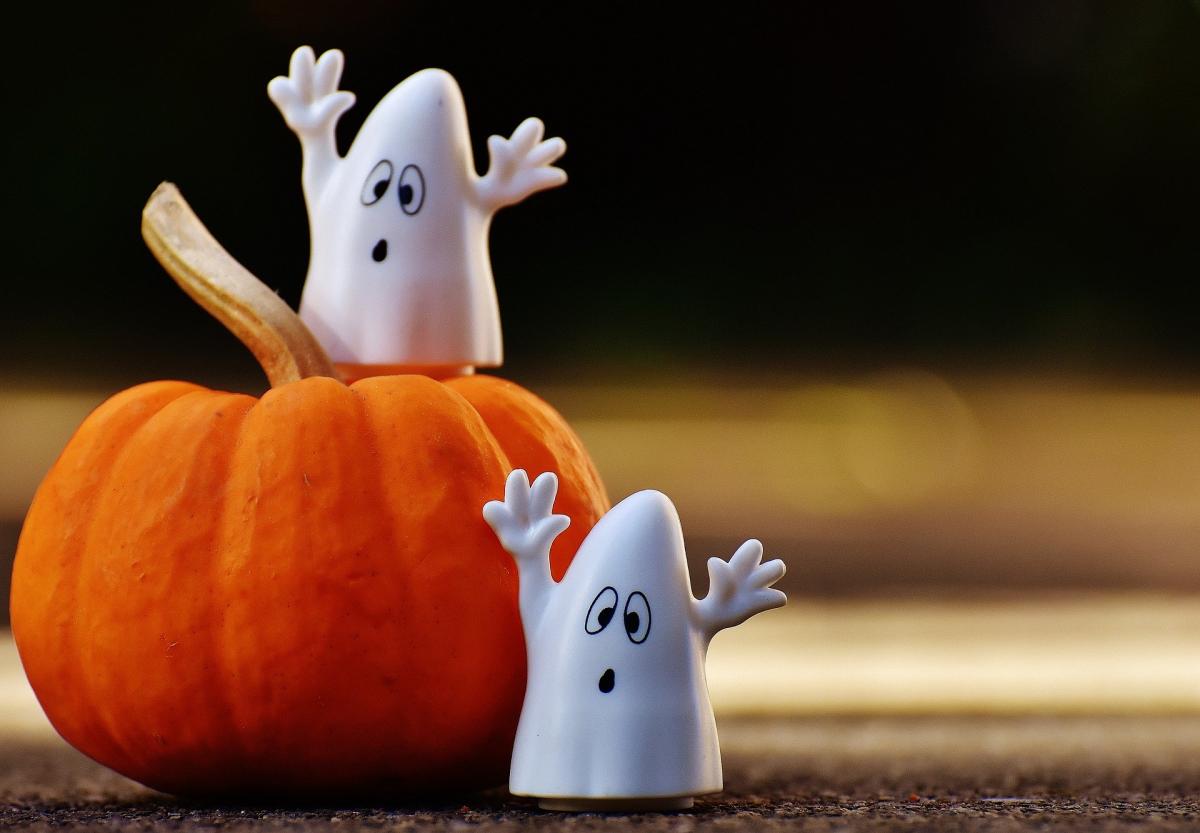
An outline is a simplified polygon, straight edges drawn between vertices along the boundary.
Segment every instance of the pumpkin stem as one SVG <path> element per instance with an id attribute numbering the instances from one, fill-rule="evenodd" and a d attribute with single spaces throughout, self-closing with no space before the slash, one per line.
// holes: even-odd
<path id="1" fill-rule="evenodd" d="M 333 363 L 303 321 L 278 295 L 235 260 L 211 235 L 172 183 L 164 182 L 158 186 L 147 202 L 142 215 L 142 234 L 150 250 L 167 272 L 189 296 L 216 318 L 249 349 L 263 368 L 273 388 L 311 376 L 340 377 Z"/>

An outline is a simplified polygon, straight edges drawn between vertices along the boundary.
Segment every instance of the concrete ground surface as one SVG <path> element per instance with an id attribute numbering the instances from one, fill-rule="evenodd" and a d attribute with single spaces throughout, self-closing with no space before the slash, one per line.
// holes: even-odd
<path id="1" fill-rule="evenodd" d="M 425 802 L 388 802 L 366 807 L 237 806 L 187 802 L 151 792 L 82 757 L 56 738 L 30 735 L 0 741 L 0 828 L 43 830 L 82 827 L 107 830 L 455 830 L 631 829 L 672 831 L 813 830 L 1022 831 L 1047 829 L 1101 831 L 1200 829 L 1200 718 L 1193 716 L 1094 717 L 893 717 L 739 718 L 720 720 L 726 771 L 726 792 L 699 800 L 694 810 L 670 814 L 565 814 L 540 812 L 531 801 L 511 798 L 502 790 Z"/>

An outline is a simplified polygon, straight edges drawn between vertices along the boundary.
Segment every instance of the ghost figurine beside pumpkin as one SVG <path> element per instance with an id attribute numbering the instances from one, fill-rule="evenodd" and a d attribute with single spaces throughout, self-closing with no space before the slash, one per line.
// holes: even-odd
<path id="1" fill-rule="evenodd" d="M 513 565 L 475 509 L 501 490 L 513 468 L 558 472 L 570 486 L 561 497 L 574 531 L 554 544 L 553 570 L 561 576 L 585 534 L 609 506 L 602 484 L 582 443 L 556 410 L 517 384 L 471 371 L 501 363 L 499 320 L 487 251 L 488 222 L 497 209 L 565 180 L 552 163 L 565 149 L 560 139 L 543 141 L 540 121 L 526 120 L 509 139 L 491 139 L 491 166 L 481 178 L 474 171 L 462 97 L 451 76 L 435 69 L 417 73 L 390 92 L 368 118 L 346 157 L 339 156 L 332 128 L 353 97 L 337 89 L 343 56 L 302 47 L 293 54 L 289 76 L 272 80 L 268 92 L 300 139 L 313 251 L 300 316 L 219 246 L 171 184 L 160 185 L 143 210 L 142 236 L 179 285 L 243 341 L 263 367 L 272 388 L 259 398 L 176 381 L 153 381 L 116 394 L 85 419 L 41 484 L 21 532 L 12 581 L 11 621 L 24 669 L 49 719 L 64 738 L 93 759 L 156 789 L 184 795 L 302 795 L 306 798 L 476 788 L 503 782 L 525 687 L 525 655 Z"/>
<path id="2" fill-rule="evenodd" d="M 511 765 L 509 787 L 514 794 L 537 797 L 542 808 L 554 810 L 672 810 L 692 807 L 694 797 L 723 789 L 719 745 L 703 667 L 710 640 L 720 631 L 740 624 L 757 613 L 785 605 L 787 596 L 772 587 L 786 572 L 782 560 L 762 563 L 763 547 L 756 539 L 745 542 L 729 560 L 709 559 L 709 593 L 699 601 L 692 596 L 680 521 L 672 502 L 660 492 L 648 490 L 629 496 L 604 515 L 585 538 L 565 575 L 557 583 L 550 570 L 551 543 L 570 525 L 570 517 L 552 513 L 559 481 L 551 471 L 538 476 L 531 486 L 524 470 L 509 474 L 503 501 L 489 501 L 482 514 L 515 561 L 520 575 L 520 609 L 528 655 L 528 682 Z"/>
<path id="3" fill-rule="evenodd" d="M 308 46 L 293 53 L 289 76 L 272 79 L 267 91 L 301 142 L 303 154 L 302 182 L 308 212 L 312 251 L 299 315 L 336 362 L 354 374 L 383 365 L 438 367 L 445 371 L 501 365 L 502 349 L 499 311 L 486 243 L 493 213 L 536 192 L 563 184 L 567 174 L 551 164 L 567 150 L 562 138 L 543 139 L 544 125 L 536 117 L 524 120 L 508 139 L 493 135 L 489 140 L 490 166 L 483 176 L 476 175 L 462 95 L 453 77 L 438 68 L 419 71 L 394 88 L 371 112 L 344 159 L 337 154 L 334 128 L 341 114 L 355 102 L 352 93 L 337 90 L 343 66 L 343 54 L 332 49 L 317 59 Z"/>

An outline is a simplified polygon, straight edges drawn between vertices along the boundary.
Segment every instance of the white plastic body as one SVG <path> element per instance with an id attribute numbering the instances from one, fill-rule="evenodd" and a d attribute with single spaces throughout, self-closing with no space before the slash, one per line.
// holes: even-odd
<path id="1" fill-rule="evenodd" d="M 301 141 L 303 156 L 302 180 L 310 227 L 311 255 L 299 314 L 335 362 L 374 365 L 439 366 L 497 366 L 503 361 L 499 311 L 488 249 L 489 228 L 494 212 L 535 192 L 565 182 L 565 173 L 549 165 L 566 151 L 561 139 L 544 140 L 541 121 L 527 118 L 510 138 L 490 137 L 491 165 L 483 178 L 476 174 L 463 98 L 454 77 L 439 69 L 426 69 L 407 78 L 384 97 L 366 119 L 345 157 L 338 155 L 334 131 L 339 116 L 355 102 L 351 94 L 337 89 L 344 59 L 335 49 L 316 59 L 309 46 L 295 51 L 288 76 L 273 79 L 267 91 Z"/>
<path id="2" fill-rule="evenodd" d="M 785 595 L 769 587 L 785 573 L 781 561 L 761 562 L 762 546 L 749 540 L 729 562 L 712 558 L 710 595 L 699 601 L 692 596 L 680 521 L 671 500 L 657 491 L 638 492 L 618 504 L 597 523 L 584 541 L 560 584 L 549 578 L 548 547 L 567 519 L 549 512 L 557 485 L 553 474 L 544 474 L 530 487 L 522 470 L 511 474 L 504 502 L 489 502 L 483 513 L 519 566 L 520 606 L 527 648 L 528 682 L 511 764 L 509 788 L 514 794 L 540 797 L 548 809 L 677 809 L 690 806 L 691 796 L 720 791 L 723 786 L 719 744 L 703 666 L 712 635 L 760 611 L 786 603 Z"/>

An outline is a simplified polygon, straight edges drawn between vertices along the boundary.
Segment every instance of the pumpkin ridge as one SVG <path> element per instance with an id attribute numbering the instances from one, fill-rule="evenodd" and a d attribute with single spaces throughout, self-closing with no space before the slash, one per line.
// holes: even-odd
<path id="1" fill-rule="evenodd" d="M 119 460 L 127 453 L 131 440 L 165 409 L 180 399 L 204 391 L 199 387 L 185 382 L 173 383 L 187 387 L 148 413 L 122 437 L 120 448 L 115 451 L 104 467 L 97 469 L 98 481 L 95 491 L 98 496 L 110 491 L 113 473 Z M 81 503 L 86 516 L 81 523 L 80 543 L 74 562 L 74 588 L 70 595 L 77 621 L 85 566 L 90 554 L 90 542 L 94 535 L 97 521 L 101 514 L 98 510 L 100 501 L 96 499 Z M 84 732 L 83 752 L 103 764 L 102 755 L 92 744 L 97 741 L 107 747 L 109 755 L 114 751 L 121 752 L 121 746 L 106 723 L 98 724 L 93 719 L 76 726 Z M 82 642 L 72 630 L 73 665 L 80 669 L 89 667 L 84 658 Z M 91 675 L 79 674 L 73 682 L 88 693 L 91 702 Z M 163 383 L 149 383 L 129 390 L 143 392 L 152 385 L 157 386 Z M 128 404 L 133 404 L 141 400 L 134 399 Z"/>
<path id="2" fill-rule="evenodd" d="M 230 473 L 221 507 L 217 537 L 218 552 L 214 562 L 214 581 L 226 603 L 218 624 L 214 622 L 213 637 L 216 648 L 213 655 L 224 685 L 223 701 L 232 730 L 224 737 L 237 744 L 237 760 L 246 761 L 253 759 L 253 738 L 244 731 L 246 722 L 231 690 L 250 684 L 243 678 L 234 654 L 237 644 L 228 634 L 230 612 L 238 595 L 230 589 L 245 582 L 245 576 L 237 574 L 250 560 L 259 520 L 257 509 L 262 490 L 262 468 L 260 448 L 263 442 L 263 429 L 268 423 L 262 414 L 264 397 L 259 397 L 245 414 L 238 428 L 238 435 L 229 452 Z M 243 481 L 252 470 L 253 479 L 246 489 L 253 497 L 254 508 L 239 519 L 237 514 L 241 507 L 235 505 L 242 494 Z M 253 462 L 253 469 L 243 465 L 247 457 Z"/>
<path id="3" fill-rule="evenodd" d="M 523 663 L 499 634 L 509 634 L 523 648 L 516 608 L 516 582 L 509 557 L 501 549 L 475 509 L 502 491 L 508 461 L 492 433 L 467 401 L 440 382 L 416 375 L 362 379 L 350 386 L 365 399 L 373 433 L 382 444 L 391 425 L 421 425 L 426 430 L 410 439 L 390 442 L 378 462 L 384 502 L 398 535 L 397 555 L 408 591 L 397 610 L 397 639 L 407 642 L 417 635 L 407 625 L 453 616 L 460 624 L 431 632 L 434 641 L 422 640 L 403 648 L 415 661 L 397 670 L 399 679 L 418 699 L 416 708 L 396 713 L 394 732 L 423 739 L 409 750 L 409 760 L 390 765 L 391 774 L 417 784 L 428 778 L 427 768 L 456 772 L 461 783 L 480 787 L 502 782 L 524 687 Z M 445 677 L 436 656 L 462 656 L 466 639 L 483 655 Z M 480 703 L 468 693 L 486 684 L 499 692 L 492 702 Z"/>
<path id="4" fill-rule="evenodd" d="M 387 500 L 387 491 L 384 481 L 384 470 L 382 462 L 384 447 L 373 423 L 368 402 L 361 392 L 352 386 L 346 386 L 356 405 L 358 425 L 363 441 L 365 459 L 360 456 L 359 465 L 370 469 L 367 473 L 371 491 L 369 499 L 371 505 L 379 507 L 383 522 L 378 525 L 384 551 L 396 555 L 400 550 L 396 513 Z M 371 750 L 385 759 L 390 754 L 388 749 Z M 387 730 L 380 733 L 381 739 L 387 736 Z"/>
<path id="5" fill-rule="evenodd" d="M 140 772 L 153 771 L 146 764 L 146 756 L 134 741 L 118 730 L 122 723 L 121 704 L 106 696 L 98 696 L 99 679 L 97 675 L 82 675 L 80 683 L 87 692 L 94 716 L 91 725 L 110 740 L 110 746 L 117 754 L 121 766 L 105 761 L 100 761 L 123 773 L 128 773 L 135 768 Z M 112 481 L 114 473 L 123 468 L 129 457 L 137 451 L 141 438 L 160 422 L 173 419 L 175 412 L 200 406 L 216 397 L 237 396 L 233 394 L 221 394 L 206 388 L 198 388 L 175 398 L 153 414 L 126 437 L 120 452 L 113 459 L 106 475 L 107 494 L 112 494 Z M 101 543 L 96 540 L 101 533 L 95 524 L 90 524 L 85 541 L 83 562 L 85 566 L 90 562 L 93 568 L 100 557 L 95 553 Z M 103 597 L 98 600 L 99 609 L 104 613 L 104 604 L 110 600 Z M 104 499 L 95 502 L 96 510 L 104 507 Z M 80 667 L 94 667 L 93 663 L 83 663 Z M 79 580 L 85 575 L 85 569 L 80 569 Z M 146 554 L 146 558 L 153 558 L 153 554 Z M 98 510 L 95 515 L 104 514 Z"/>
<path id="6" fill-rule="evenodd" d="M 398 548 L 395 514 L 387 503 L 385 486 L 383 482 L 383 470 L 380 457 L 383 452 L 379 437 L 372 422 L 368 403 L 362 393 L 353 386 L 348 386 L 357 406 L 361 429 L 370 461 L 371 473 L 370 479 L 373 489 L 372 504 L 385 508 L 388 520 L 384 528 L 386 532 L 386 546 L 389 551 L 396 552 Z"/>
<path id="7" fill-rule="evenodd" d="M 49 720 L 63 738 L 76 745 L 88 735 L 84 709 L 70 699 L 81 664 L 76 614 L 81 579 L 79 571 L 87 535 L 96 518 L 95 501 L 87 497 L 106 489 L 111 460 L 120 451 L 109 437 L 109 431 L 135 428 L 179 396 L 198 387 L 186 382 L 152 382 L 122 391 L 99 405 L 83 421 L 47 474 L 31 505 L 17 546 L 11 596 L 12 632 L 28 677 Z M 67 624 L 54 620 L 51 614 L 70 610 Z M 137 411 L 148 406 L 147 400 L 166 395 L 162 402 L 155 401 L 145 414 Z M 46 528 L 56 531 L 54 541 L 44 541 Z M 87 472 L 82 478 L 71 477 L 81 467 Z M 45 563 L 53 559 L 55 567 L 48 570 Z M 42 684 L 50 676 L 56 684 Z"/>
<path id="8" fill-rule="evenodd" d="M 223 464 L 226 488 L 216 514 L 212 535 L 213 551 L 209 575 L 210 597 L 215 600 L 227 598 L 225 575 L 228 548 L 225 542 L 233 500 L 233 490 L 230 486 L 234 461 L 245 440 L 246 427 L 251 411 L 259 406 L 261 398 L 253 398 L 253 402 L 238 414 L 235 437 L 229 448 Z M 245 758 L 245 744 L 237 726 L 235 712 L 229 692 L 229 685 L 233 671 L 223 647 L 225 609 L 212 617 L 207 629 L 208 639 L 206 654 L 213 666 L 213 675 L 217 684 L 210 687 L 210 697 L 219 698 L 221 708 L 216 712 L 223 717 L 224 732 L 220 734 L 227 743 L 232 741 L 238 744 L 240 760 Z"/>
<path id="9" fill-rule="evenodd" d="M 349 750 L 370 748 L 384 727 L 372 731 L 363 713 L 378 703 L 370 694 L 377 689 L 352 675 L 372 664 L 371 655 L 358 649 L 359 644 L 380 644 L 377 638 L 358 639 L 365 627 L 362 609 L 372 601 L 371 593 L 346 583 L 359 554 L 378 567 L 382 559 L 379 544 L 368 535 L 378 529 L 370 501 L 374 478 L 360 465 L 365 441 L 356 420 L 361 408 L 344 384 L 314 376 L 267 392 L 247 420 L 229 484 L 231 513 L 223 534 L 228 611 L 222 625 L 225 660 L 230 671 L 235 720 L 240 738 L 243 784 L 269 789 L 319 787 L 322 759 L 333 769 L 325 777 L 353 785 L 369 763 L 388 762 L 383 746 L 375 757 L 352 757 Z M 226 783 L 227 769 L 208 771 L 208 782 Z M 338 684 L 346 674 L 356 684 Z"/>
<path id="10" fill-rule="evenodd" d="M 200 503 L 199 510 L 212 509 L 205 513 L 211 519 L 192 530 L 197 563 L 194 572 L 182 574 L 174 563 L 168 574 L 167 595 L 181 601 L 178 626 L 185 643 L 183 649 L 192 657 L 182 656 L 181 683 L 185 687 L 189 678 L 194 684 L 198 669 L 206 669 L 204 677 L 217 683 L 207 687 L 208 695 L 198 706 L 182 709 L 172 697 L 166 711 L 158 698 L 151 718 L 165 737 L 173 727 L 208 726 L 207 737 L 228 738 L 231 733 L 225 729 L 230 726 L 227 690 L 216 657 L 218 598 L 213 580 L 220 561 L 220 518 L 226 504 L 228 476 L 233 460 L 232 451 L 246 416 L 257 400 L 243 394 L 212 391 L 207 399 L 190 404 L 189 408 L 200 412 L 195 418 L 209 429 L 192 455 L 186 458 L 181 475 L 186 496 L 206 494 L 208 490 L 200 488 L 206 480 L 224 485 L 214 507 L 206 507 L 207 500 Z M 142 761 L 143 772 L 156 772 L 156 784 L 174 792 L 187 782 L 177 775 L 181 759 L 210 755 L 210 749 L 184 729 L 168 740 L 183 754 L 165 755 L 159 749 L 148 766 Z"/>

